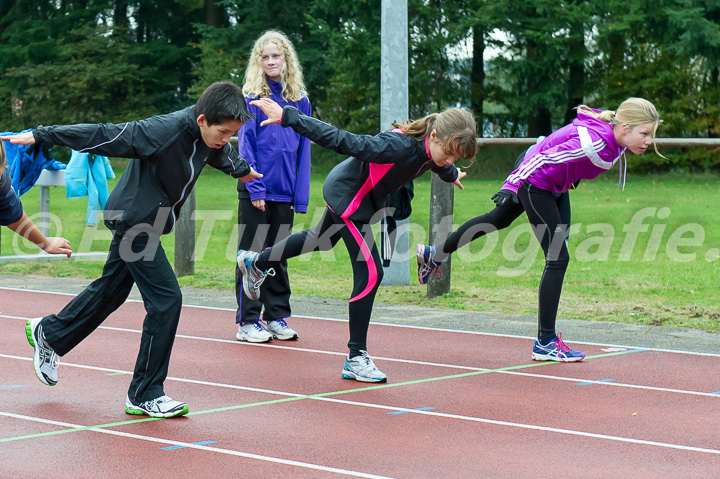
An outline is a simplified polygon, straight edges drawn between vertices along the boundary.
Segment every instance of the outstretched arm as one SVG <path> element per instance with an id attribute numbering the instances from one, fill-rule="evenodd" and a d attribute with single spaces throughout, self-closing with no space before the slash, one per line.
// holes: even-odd
<path id="1" fill-rule="evenodd" d="M 36 244 L 46 252 L 52 254 L 65 254 L 70 259 L 72 251 L 69 241 L 61 237 L 45 237 L 24 212 L 22 218 L 16 222 L 8 225 L 11 230 Z"/>
<path id="2" fill-rule="evenodd" d="M 253 100 L 250 104 L 261 109 L 268 118 L 260 125 L 275 124 L 279 123 L 284 127 L 290 127 L 296 132 L 314 142 L 318 145 L 344 155 L 354 157 L 361 161 L 376 163 L 392 163 L 415 150 L 411 142 L 399 142 L 390 140 L 392 135 L 401 135 L 401 133 L 384 134 L 373 136 L 356 134 L 340 129 L 309 116 L 303 114 L 296 108 L 289 105 L 284 108 L 268 98 Z"/>
<path id="3" fill-rule="evenodd" d="M 29 132 L 21 133 L 16 135 L 0 136 L 0 141 L 8 141 L 13 144 L 26 145 L 30 145 L 35 144 L 35 139 L 33 134 L 30 130 Z"/>

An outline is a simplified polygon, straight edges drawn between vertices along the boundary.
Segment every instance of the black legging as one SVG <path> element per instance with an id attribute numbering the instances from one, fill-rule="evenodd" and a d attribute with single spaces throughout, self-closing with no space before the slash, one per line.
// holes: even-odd
<path id="1" fill-rule="evenodd" d="M 527 182 L 518 190 L 519 204 L 512 203 L 499 206 L 484 214 L 475 217 L 465 222 L 442 243 L 436 246 L 437 252 L 434 259 L 440 262 L 445 261 L 450 254 L 470 242 L 487 234 L 507 227 L 525 211 L 545 255 L 546 263 L 539 289 L 538 325 L 538 338 L 545 340 L 555 336 L 555 326 L 558 306 L 565 274 L 569 260 L 566 242 L 571 222 L 571 213 L 569 193 L 557 193 L 540 189 Z"/>
<path id="2" fill-rule="evenodd" d="M 571 210 L 568 192 L 560 194 L 538 188 L 527 182 L 517 191 L 521 203 L 525 209 L 528 219 L 543 250 L 546 262 L 539 288 L 538 321 L 539 319 L 538 338 L 544 341 L 554 338 L 557 312 L 565 274 L 569 261 L 567 242 L 571 221 Z"/>
<path id="3" fill-rule="evenodd" d="M 342 237 L 352 262 L 353 274 L 353 290 L 349 305 L 349 321 L 350 339 L 348 343 L 351 357 L 358 355 L 360 350 L 366 350 L 367 334 L 375 296 L 383 277 L 383 270 L 371 228 L 367 224 L 343 219 L 327 207 L 321 220 L 316 227 L 292 235 L 263 251 L 257 259 L 256 266 L 261 270 L 267 270 L 281 261 L 310 252 L 331 250 Z"/>

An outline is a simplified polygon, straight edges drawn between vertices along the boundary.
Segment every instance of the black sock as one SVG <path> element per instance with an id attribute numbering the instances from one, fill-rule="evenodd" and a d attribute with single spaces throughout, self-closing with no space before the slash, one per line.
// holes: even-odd
<path id="1" fill-rule="evenodd" d="M 547 335 L 538 337 L 538 340 L 541 345 L 546 346 L 557 337 L 556 333 L 551 335 Z"/>

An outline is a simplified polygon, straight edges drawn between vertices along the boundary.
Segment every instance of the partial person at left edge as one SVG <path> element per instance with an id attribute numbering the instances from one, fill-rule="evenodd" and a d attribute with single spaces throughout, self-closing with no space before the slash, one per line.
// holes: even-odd
<path id="1" fill-rule="evenodd" d="M 26 326 L 28 341 L 35 349 L 33 362 L 36 375 L 45 385 L 57 384 L 58 357 L 68 353 L 92 332 L 127 299 L 133 285 L 137 283 L 146 311 L 139 351 L 125 403 L 125 413 L 155 417 L 172 417 L 186 415 L 190 410 L 186 403 L 172 399 L 165 394 L 164 384 L 181 311 L 182 296 L 177 280 L 160 242 L 160 236 L 172 232 L 181 209 L 206 163 L 244 182 L 262 177 L 243 160 L 228 141 L 250 117 L 240 87 L 230 82 L 216 82 L 204 91 L 196 105 L 171 113 L 119 124 L 82 124 L 63 126 L 39 127 L 31 132 L 0 138 L 18 144 L 63 145 L 78 151 L 113 157 L 130 158 L 128 166 L 109 197 L 104 212 L 104 224 L 114 233 L 102 275 L 76 297 L 59 313 L 29 321 Z"/>

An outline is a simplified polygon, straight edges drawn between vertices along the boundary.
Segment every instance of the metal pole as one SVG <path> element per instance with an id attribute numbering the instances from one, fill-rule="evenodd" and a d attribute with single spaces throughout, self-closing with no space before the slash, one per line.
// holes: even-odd
<path id="1" fill-rule="evenodd" d="M 409 112 L 408 73 L 408 39 L 407 0 L 382 0 L 381 5 L 381 103 L 380 130 L 388 130 L 392 128 L 392 122 L 406 120 Z M 409 262 L 409 220 L 399 220 L 397 224 L 397 234 L 394 251 L 393 258 L 390 264 L 384 271 L 383 285 L 410 285 Z"/>
<path id="2" fill-rule="evenodd" d="M 435 244 L 445 240 L 452 228 L 454 193 L 454 184 L 443 181 L 438 175 L 433 172 L 432 175 L 431 186 L 429 228 L 429 244 Z M 451 282 L 451 257 L 448 257 L 442 264 L 440 268 L 442 275 L 439 279 L 432 276 L 427 286 L 427 296 L 431 298 L 450 292 Z"/>
<path id="3" fill-rule="evenodd" d="M 194 215 L 196 204 L 196 191 L 194 186 L 181 210 L 180 214 L 175 226 L 175 253 L 174 257 L 175 269 L 175 273 L 177 277 L 185 276 L 194 274 L 195 227 Z"/>
<path id="4" fill-rule="evenodd" d="M 40 193 L 40 216 L 38 224 L 38 229 L 44 236 L 49 237 L 49 205 L 50 201 L 49 186 L 42 186 Z M 43 252 L 42 248 L 40 248 L 39 252 Z"/>

